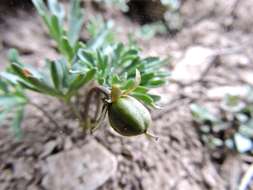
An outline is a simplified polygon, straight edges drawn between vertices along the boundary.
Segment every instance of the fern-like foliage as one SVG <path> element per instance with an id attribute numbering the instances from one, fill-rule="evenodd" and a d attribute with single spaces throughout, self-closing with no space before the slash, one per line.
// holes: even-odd
<path id="1" fill-rule="evenodd" d="M 86 85 L 91 81 L 96 81 L 97 84 L 110 91 L 113 85 L 118 85 L 122 91 L 129 93 L 149 106 L 154 106 L 160 97 L 149 93 L 150 89 L 161 86 L 166 83 L 169 73 L 164 71 L 161 67 L 168 62 L 155 57 L 142 58 L 140 55 L 140 49 L 132 45 L 126 45 L 112 40 L 113 35 L 111 22 L 106 22 L 96 28 L 96 24 L 89 22 L 89 31 L 92 38 L 85 43 L 79 40 L 80 33 L 84 22 L 84 12 L 81 7 L 79 0 L 72 0 L 70 6 L 69 12 L 66 17 L 64 6 L 56 0 L 48 0 L 46 5 L 43 0 L 31 0 L 48 29 L 48 33 L 57 44 L 57 48 L 62 57 L 57 60 L 53 60 L 45 59 L 45 67 L 39 69 L 23 63 L 17 50 L 13 49 L 9 51 L 9 58 L 10 64 L 7 70 L 0 74 L 2 84 L 8 83 L 16 89 L 21 89 L 22 93 L 14 91 L 11 96 L 17 98 L 18 101 L 21 96 L 25 100 L 27 99 L 23 91 L 28 90 L 55 97 L 67 103 L 71 102 L 71 97 L 77 95 L 79 89 Z M 5 106 L 5 101 L 0 101 L 1 115 L 3 117 L 7 111 L 5 107 L 8 105 L 8 100 Z M 0 100 L 5 98 L 11 94 L 0 94 Z M 6 89 L 5 85 L 1 85 L 2 91 Z M 23 106 L 27 101 L 24 101 L 21 105 Z M 24 109 L 18 109 L 19 113 Z"/>

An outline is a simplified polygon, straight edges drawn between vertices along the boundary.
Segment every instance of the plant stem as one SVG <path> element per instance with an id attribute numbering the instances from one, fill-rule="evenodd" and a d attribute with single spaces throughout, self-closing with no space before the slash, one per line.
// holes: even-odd
<path id="1" fill-rule="evenodd" d="M 99 113 L 101 108 L 101 103 L 102 103 L 100 99 L 101 98 L 101 94 L 97 93 L 95 97 L 96 101 L 96 109 L 95 113 L 94 118 L 98 118 L 99 117 Z"/>
<path id="2" fill-rule="evenodd" d="M 60 127 L 56 121 L 53 117 L 52 118 L 50 114 L 47 114 L 49 113 L 40 106 L 30 101 L 28 103 L 37 109 L 45 115 L 56 127 L 60 129 Z"/>
<path id="3" fill-rule="evenodd" d="M 85 108 L 83 116 L 84 124 L 87 124 L 89 119 L 89 113 L 91 102 L 92 97 L 93 93 L 103 94 L 108 100 L 109 98 L 109 94 L 110 94 L 108 90 L 106 88 L 99 86 L 96 86 L 92 87 L 89 91 L 86 96 L 86 99 L 84 104 L 84 108 Z M 97 113 L 95 113 L 95 117 L 94 120 L 96 123 L 97 118 L 99 114 Z M 97 108 L 96 112 L 97 112 L 101 109 Z M 97 106 L 100 106 L 98 102 L 97 101 Z M 84 128 L 86 127 L 85 125 Z"/>
<path id="4" fill-rule="evenodd" d="M 110 93 L 109 90 L 104 87 L 100 86 L 95 86 L 91 88 L 90 91 L 94 91 L 100 93 L 102 93 L 108 100 L 109 98 Z"/>
<path id="5" fill-rule="evenodd" d="M 80 123 L 82 120 L 82 118 L 80 113 L 77 109 L 75 105 L 70 101 L 66 103 L 70 106 L 70 108 L 78 119 L 79 119 Z"/>

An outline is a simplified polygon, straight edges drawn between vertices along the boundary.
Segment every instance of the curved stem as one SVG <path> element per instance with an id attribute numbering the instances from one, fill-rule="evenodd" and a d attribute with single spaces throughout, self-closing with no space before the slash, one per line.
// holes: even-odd
<path id="1" fill-rule="evenodd" d="M 107 105 L 103 105 L 103 107 L 100 113 L 100 116 L 99 116 L 95 118 L 96 120 L 94 122 L 95 125 L 94 126 L 91 130 L 91 133 L 93 133 L 102 123 L 106 116 L 107 111 L 106 106 Z"/>
<path id="2" fill-rule="evenodd" d="M 83 116 L 84 124 L 87 124 L 89 120 L 89 113 L 91 102 L 92 97 L 93 93 L 103 94 L 108 100 L 109 98 L 109 94 L 110 96 L 109 90 L 106 89 L 106 88 L 99 86 L 95 86 L 93 87 L 92 87 L 89 91 L 86 96 L 86 99 L 84 104 L 84 108 L 85 108 Z M 96 121 L 99 114 L 97 113 L 95 113 L 95 117 L 94 120 Z M 97 112 L 101 109 L 97 108 Z M 99 106 L 99 103 L 97 103 L 97 106 Z"/>
<path id="3" fill-rule="evenodd" d="M 52 115 L 48 114 L 49 113 L 40 106 L 30 101 L 28 103 L 37 109 L 47 117 L 57 128 L 61 128 L 60 127 L 56 121 L 57 120 L 53 119 L 54 118 L 50 116 Z"/>
<path id="4" fill-rule="evenodd" d="M 99 93 L 102 93 L 105 97 L 109 99 L 110 93 L 110 91 L 104 87 L 100 86 L 95 86 L 91 88 L 90 91 L 95 91 Z"/>
<path id="5" fill-rule="evenodd" d="M 95 119 L 99 117 L 99 115 L 101 107 L 101 103 L 102 103 L 100 99 L 101 98 L 101 94 L 99 93 L 97 93 L 95 97 L 96 101 L 96 110 L 94 116 Z"/>
<path id="6" fill-rule="evenodd" d="M 95 92 L 104 94 L 107 97 L 105 98 L 109 98 L 109 91 L 106 89 L 102 87 L 98 86 L 95 86 L 91 88 L 86 96 L 85 104 L 84 105 L 85 109 L 84 113 L 83 117 L 84 115 L 84 119 L 87 118 L 91 102 L 91 99 L 94 92 L 95 94 Z"/>

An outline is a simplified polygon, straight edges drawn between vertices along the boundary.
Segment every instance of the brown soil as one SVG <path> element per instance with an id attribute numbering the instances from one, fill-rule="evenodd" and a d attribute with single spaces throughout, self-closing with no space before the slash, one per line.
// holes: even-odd
<path id="1" fill-rule="evenodd" d="M 235 181 L 239 180 L 244 171 L 253 160 L 249 157 L 240 157 L 233 155 L 227 155 L 221 160 L 213 160 L 212 155 L 200 141 L 190 114 L 189 105 L 193 100 L 204 103 L 212 103 L 213 107 L 218 104 L 216 100 L 207 99 L 207 91 L 212 88 L 225 85 L 239 85 L 253 81 L 243 78 L 243 73 L 253 69 L 251 64 L 253 46 L 249 43 L 253 38 L 246 32 L 251 31 L 247 15 L 242 14 L 250 4 L 251 0 L 246 0 L 235 7 L 236 1 L 231 2 L 230 6 L 226 5 L 226 1 L 204 1 L 190 0 L 185 1 L 181 10 L 185 20 L 185 28 L 174 37 L 164 36 L 156 37 L 148 41 L 140 40 L 139 42 L 144 51 L 143 55 L 157 55 L 163 57 L 172 56 L 172 62 L 170 68 L 176 67 L 176 63 L 182 58 L 187 48 L 193 46 L 209 47 L 219 52 L 212 61 L 215 66 L 199 81 L 190 85 L 182 87 L 180 83 L 172 83 L 156 91 L 164 95 L 164 110 L 154 110 L 152 114 L 154 121 L 152 133 L 160 137 L 159 141 L 148 140 L 144 135 L 133 138 L 127 138 L 117 135 L 107 124 L 96 131 L 94 135 L 84 138 L 81 134 L 76 121 L 67 112 L 67 108 L 62 104 L 54 99 L 32 93 L 31 96 L 35 103 L 47 108 L 48 112 L 52 114 L 62 127 L 62 129 L 57 129 L 37 110 L 31 106 L 27 106 L 25 119 L 22 126 L 24 133 L 23 139 L 19 142 L 15 140 L 6 123 L 0 130 L 0 190 L 45 190 L 41 183 L 43 176 L 44 160 L 50 156 L 77 146 L 82 146 L 90 140 L 95 139 L 113 153 L 118 161 L 117 174 L 98 189 L 103 190 L 115 189 L 138 190 L 188 190 L 214 190 L 233 189 L 234 185 L 231 179 L 236 175 Z M 7 50 L 12 47 L 19 49 L 25 62 L 34 64 L 39 66 L 43 65 L 44 58 L 56 58 L 58 55 L 54 48 L 54 43 L 50 41 L 45 31 L 39 25 L 41 21 L 31 8 L 24 8 L 22 6 L 12 10 L 9 14 L 0 14 L 0 70 L 7 65 L 6 56 Z M 126 42 L 127 36 L 126 31 L 133 32 L 138 27 L 138 23 L 133 22 L 119 12 L 110 12 L 102 13 L 108 18 L 114 18 L 122 40 Z M 220 49 L 232 50 L 225 54 L 219 54 Z M 240 52 L 233 53 L 233 48 L 242 48 Z M 88 14 L 94 14 L 95 9 L 87 9 Z M 218 9 L 213 8 L 218 3 Z M 87 35 L 83 32 L 83 39 Z M 232 170 L 235 175 L 230 175 Z M 49 146 L 50 142 L 54 146 Z M 63 172 L 59 168 L 59 173 Z"/>

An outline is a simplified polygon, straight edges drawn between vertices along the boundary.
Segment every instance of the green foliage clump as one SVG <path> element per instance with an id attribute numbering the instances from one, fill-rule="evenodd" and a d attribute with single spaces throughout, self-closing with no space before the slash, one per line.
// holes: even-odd
<path id="1" fill-rule="evenodd" d="M 179 10 L 181 5 L 181 0 L 159 0 L 155 1 L 142 1 L 144 9 L 146 8 L 145 4 L 153 3 L 158 6 L 153 7 L 153 5 L 149 6 L 147 6 L 148 8 L 142 12 L 140 12 L 138 16 L 143 17 L 145 18 L 146 16 L 152 18 L 154 17 L 152 11 L 148 10 L 150 7 L 156 9 L 162 9 L 160 10 L 154 11 L 156 12 L 162 15 L 162 16 L 157 17 L 159 18 L 155 20 L 150 23 L 147 23 L 139 27 L 135 32 L 134 36 L 140 39 L 147 40 L 148 40 L 154 37 L 155 35 L 160 34 L 165 34 L 169 32 L 173 34 L 173 33 L 178 31 L 181 30 L 183 24 L 183 20 Z M 117 9 L 123 12 L 130 12 L 131 10 L 129 6 L 130 3 L 135 3 L 139 4 L 138 0 L 95 0 L 96 3 L 98 3 L 103 6 L 108 7 L 112 7 Z M 151 15 L 148 14 L 150 13 Z"/>
<path id="2" fill-rule="evenodd" d="M 2 80 L 0 80 L 0 122 L 1 122 L 5 119 L 10 117 L 12 120 L 12 124 L 11 124 L 13 132 L 14 132 L 18 139 L 21 137 L 20 124 L 24 116 L 24 110 L 25 106 L 28 102 L 29 101 L 24 92 L 24 90 L 21 86 L 17 85 L 16 84 L 17 77 L 10 77 L 10 81 Z M 7 73 L 2 73 L 2 76 L 9 77 Z"/>
<path id="3" fill-rule="evenodd" d="M 24 107 L 29 101 L 26 95 L 26 91 L 32 91 L 54 97 L 71 106 L 80 122 L 80 126 L 84 128 L 95 128 L 103 117 L 95 118 L 94 124 L 87 113 L 83 115 L 74 104 L 72 100 L 79 92 L 81 88 L 88 85 L 92 82 L 96 84 L 95 90 L 101 93 L 105 96 L 107 103 L 110 102 L 112 87 L 117 86 L 122 95 L 127 95 L 132 96 L 146 105 L 153 107 L 155 106 L 160 97 L 150 93 L 150 89 L 158 87 L 165 84 L 169 73 L 160 68 L 167 62 L 156 57 L 141 58 L 140 53 L 140 49 L 132 44 L 125 45 L 114 40 L 113 41 L 112 22 L 104 22 L 95 23 L 95 20 L 88 22 L 87 29 L 90 34 L 91 38 L 85 43 L 79 40 L 79 36 L 84 22 L 84 11 L 81 9 L 79 0 L 75 0 L 71 1 L 69 12 L 66 17 L 63 5 L 54 0 L 48 0 L 47 5 L 41 0 L 32 0 L 33 3 L 48 29 L 49 34 L 56 43 L 58 51 L 61 55 L 61 59 L 53 60 L 46 59 L 44 68 L 36 68 L 26 64 L 22 61 L 17 50 L 13 49 L 9 51 L 9 57 L 10 65 L 6 70 L 0 74 L 1 83 L 0 106 L 1 120 L 13 106 L 16 112 L 13 123 L 14 129 L 20 128 Z M 87 100 L 85 104 L 87 112 L 89 108 L 89 101 Z M 106 114 L 101 112 L 99 115 Z"/>
<path id="4" fill-rule="evenodd" d="M 211 149 L 216 150 L 220 149 L 225 150 L 232 150 L 236 151 L 240 153 L 253 153 L 253 102 L 252 95 L 248 94 L 245 98 L 240 98 L 239 96 L 227 95 L 221 103 L 219 109 L 219 114 L 214 114 L 204 107 L 194 104 L 191 105 L 191 109 L 194 120 L 199 125 L 198 130 L 200 132 L 201 140 L 211 148 Z M 250 89 L 249 93 L 252 93 L 252 89 Z"/>
<path id="5" fill-rule="evenodd" d="M 128 5 L 127 4 L 128 0 L 95 0 L 95 2 L 103 4 L 108 7 L 115 7 L 123 12 L 127 12 L 129 9 Z"/>

